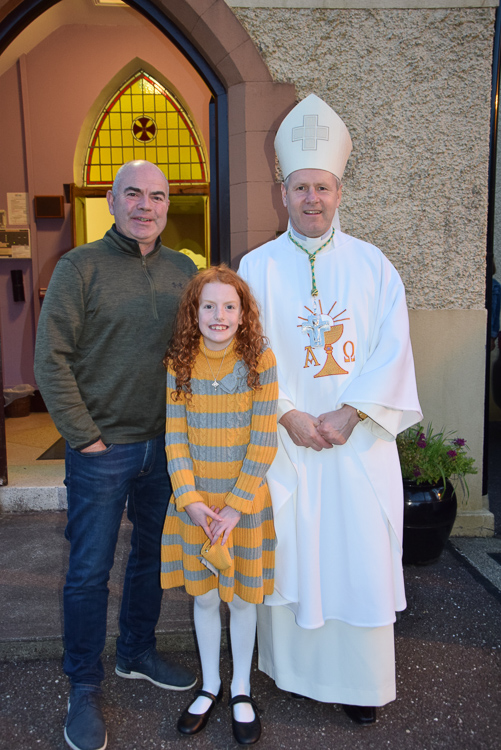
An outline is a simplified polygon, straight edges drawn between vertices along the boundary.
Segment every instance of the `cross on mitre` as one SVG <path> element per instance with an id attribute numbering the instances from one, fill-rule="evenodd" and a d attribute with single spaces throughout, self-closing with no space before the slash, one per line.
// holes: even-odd
<path id="1" fill-rule="evenodd" d="M 352 146 L 350 135 L 345 124 L 331 107 L 314 94 L 310 94 L 292 109 L 280 125 L 275 140 L 275 147 L 284 180 L 294 171 L 305 169 L 318 169 L 330 172 L 341 180 Z"/>
<path id="2" fill-rule="evenodd" d="M 317 150 L 317 140 L 329 140 L 329 128 L 326 126 L 318 126 L 318 115 L 312 114 L 303 116 L 303 125 L 301 126 L 292 128 L 292 142 L 302 140 L 302 150 Z"/>

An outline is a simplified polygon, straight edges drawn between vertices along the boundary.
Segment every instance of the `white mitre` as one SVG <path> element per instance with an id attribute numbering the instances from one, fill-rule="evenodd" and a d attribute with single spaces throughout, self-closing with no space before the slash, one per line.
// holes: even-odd
<path id="1" fill-rule="evenodd" d="M 331 172 L 341 180 L 347 161 L 352 150 L 352 142 L 347 127 L 334 110 L 316 95 L 311 94 L 299 103 L 286 117 L 281 124 L 275 139 L 275 148 L 284 179 L 293 172 L 302 169 L 319 169 Z"/>

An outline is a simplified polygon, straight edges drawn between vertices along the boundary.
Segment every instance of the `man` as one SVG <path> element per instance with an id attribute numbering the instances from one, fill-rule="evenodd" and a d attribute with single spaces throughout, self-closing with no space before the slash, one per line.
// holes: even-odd
<path id="1" fill-rule="evenodd" d="M 39 322 L 35 360 L 36 379 L 52 418 L 67 443 L 66 474 L 68 517 L 66 535 L 71 544 L 69 566 L 64 592 L 64 669 L 70 680 L 71 688 L 65 732 L 66 743 L 76 750 L 105 749 L 108 739 L 99 701 L 100 685 L 104 675 L 100 656 L 105 645 L 109 572 L 112 568 L 119 529 L 126 502 L 128 516 L 134 527 L 124 585 L 117 648 L 117 675 L 130 679 L 145 679 L 162 688 L 185 691 L 195 685 L 194 675 L 184 668 L 161 659 L 156 651 L 155 628 L 160 612 L 162 593 L 160 586 L 160 544 L 164 519 L 171 492 L 165 457 L 165 372 L 162 362 L 182 288 L 197 269 L 190 259 L 161 245 L 160 235 L 166 225 L 170 191 L 165 176 L 155 165 L 139 160 L 122 165 L 106 198 L 115 223 L 102 240 L 76 248 L 60 258 L 50 282 Z"/>
<path id="2" fill-rule="evenodd" d="M 258 614 L 259 666 L 283 689 L 321 701 L 341 703 L 351 718 L 366 725 L 375 721 L 377 707 L 395 699 L 393 622 L 397 611 L 405 607 L 401 554 L 403 501 L 401 475 L 394 436 L 420 419 L 404 289 L 397 272 L 377 248 L 334 229 L 336 211 L 341 199 L 341 180 L 351 149 L 351 139 L 344 123 L 326 103 L 311 94 L 288 114 L 276 135 L 275 146 L 283 175 L 282 197 L 289 214 L 288 232 L 243 257 L 240 270 L 261 305 L 265 332 L 277 357 L 279 377 L 279 450 L 268 476 L 273 503 L 277 536 L 275 591 Z"/>

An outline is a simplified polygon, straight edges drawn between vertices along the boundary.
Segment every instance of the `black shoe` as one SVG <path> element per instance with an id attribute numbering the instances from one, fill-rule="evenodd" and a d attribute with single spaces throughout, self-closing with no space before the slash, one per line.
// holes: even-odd
<path id="1" fill-rule="evenodd" d="M 196 677 L 190 670 L 161 658 L 155 648 L 135 660 L 128 661 L 121 658 L 117 655 L 117 660 L 115 672 L 119 676 L 128 679 L 144 679 L 161 688 L 182 691 L 190 689 L 196 684 Z"/>
<path id="2" fill-rule="evenodd" d="M 67 743 L 73 750 L 105 750 L 107 743 L 107 732 L 99 701 L 100 690 L 91 691 L 72 687 L 68 704 L 68 713 L 64 731 L 64 736 Z"/>
<path id="3" fill-rule="evenodd" d="M 342 704 L 342 708 L 349 717 L 351 719 L 357 723 L 363 725 L 369 725 L 375 723 L 376 719 L 376 708 L 371 706 L 361 706 L 345 704 Z"/>
<path id="4" fill-rule="evenodd" d="M 254 720 L 250 722 L 240 722 L 235 719 L 232 710 L 232 726 L 233 734 L 237 742 L 242 745 L 250 745 L 255 743 L 259 740 L 261 733 L 261 725 L 258 713 L 258 707 L 250 696 L 244 695 L 237 695 L 230 700 L 228 704 L 230 708 L 236 704 L 245 702 L 251 704 L 254 710 L 255 716 Z"/>
<path id="5" fill-rule="evenodd" d="M 223 694 L 223 686 L 222 683 L 216 697 L 212 693 L 202 690 L 197 690 L 194 695 L 194 698 L 183 712 L 177 723 L 177 728 L 179 732 L 185 735 L 192 735 L 196 734 L 204 729 L 208 721 L 215 704 L 221 701 Z M 199 696 L 208 697 L 212 702 L 206 712 L 202 714 L 193 714 L 189 712 L 189 708 Z"/>

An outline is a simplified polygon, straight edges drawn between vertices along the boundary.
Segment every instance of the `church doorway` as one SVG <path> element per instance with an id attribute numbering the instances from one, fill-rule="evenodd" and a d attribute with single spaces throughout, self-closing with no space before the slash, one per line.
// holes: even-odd
<path id="1" fill-rule="evenodd" d="M 53 3 L 26 0 L 18 4 L 10 20 L 0 23 L 0 51 L 12 57 L 11 72 L 5 67 L 9 85 L 20 79 L 19 92 L 19 160 L 8 179 L 4 172 L 7 193 L 15 174 L 26 174 L 26 195 L 64 193 L 64 217 L 52 218 L 31 217 L 32 258 L 3 261 L 1 282 L 7 292 L 3 297 L 9 308 L 2 311 L 3 367 L 5 387 L 27 382 L 36 387 L 33 376 L 33 350 L 39 311 L 53 269 L 59 257 L 74 246 L 103 235 L 108 220 L 105 196 L 121 163 L 132 158 L 145 158 L 159 164 L 172 187 L 168 225 L 162 238 L 165 245 L 189 255 L 199 267 L 230 260 L 230 235 L 227 91 L 209 65 L 170 20 L 150 2 L 135 2 L 118 9 L 96 8 L 92 0 L 63 0 Z M 24 279 L 26 302 L 11 311 L 10 268 L 20 266 Z M 91 31 L 79 14 L 107 14 L 115 11 L 126 15 L 122 25 L 97 22 Z M 4 422 L 0 420 L 0 484 L 7 484 Z M 81 112 L 79 125 L 75 114 L 94 86 L 96 93 L 93 107 Z M 44 87 L 35 83 L 43 67 L 34 59 L 38 54 L 45 67 Z M 53 118 L 52 137 L 44 142 L 40 134 Z M 69 147 L 77 123 L 80 130 L 76 151 L 74 139 L 71 157 Z M 179 76 L 172 85 L 172 51 Z M 139 51 L 139 57 L 126 60 L 127 51 Z M 112 76 L 102 79 L 107 63 Z M 44 98 L 48 109 L 39 113 Z M 116 70 L 117 60 L 123 60 L 120 70 Z M 132 106 L 127 112 L 127 95 Z M 196 90 L 188 94 L 185 85 Z M 119 112 L 123 121 L 115 124 Z M 60 73 L 55 77 L 51 65 Z M 184 63 L 186 73 L 179 72 Z"/>

